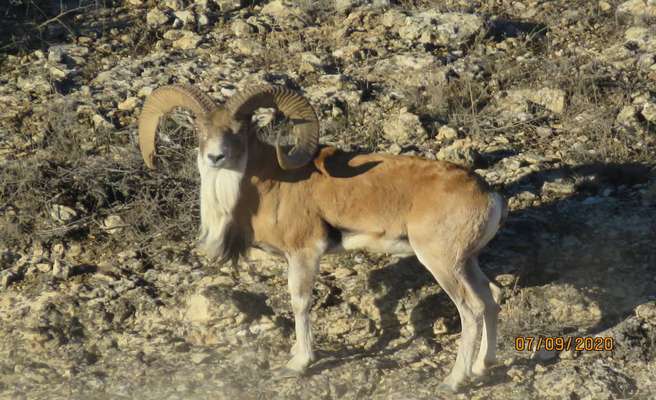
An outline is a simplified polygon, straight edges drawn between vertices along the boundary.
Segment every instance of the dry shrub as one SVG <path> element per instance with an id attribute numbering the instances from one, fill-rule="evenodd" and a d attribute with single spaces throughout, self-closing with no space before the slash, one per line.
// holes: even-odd
<path id="1" fill-rule="evenodd" d="M 424 125 L 429 127 L 431 131 L 435 131 L 439 125 L 446 124 L 462 127 L 473 133 L 478 133 L 481 119 L 485 118 L 484 110 L 491 98 L 489 90 L 480 81 L 464 76 L 465 77 L 443 80 L 437 79 L 429 81 L 424 87 L 410 87 L 404 92 L 411 111 L 420 116 Z"/>
<path id="2" fill-rule="evenodd" d="M 58 41 L 67 36 L 74 36 L 79 24 L 94 18 L 90 15 L 85 18 L 75 20 L 75 16 L 85 13 L 89 13 L 119 4 L 118 0 L 5 0 L 0 3 L 0 14 L 4 18 L 0 27 L 0 60 L 4 52 L 20 52 L 45 46 L 49 43 Z"/>
<path id="3" fill-rule="evenodd" d="M 48 240 L 56 238 L 80 239 L 93 235 L 97 244 L 106 245 L 130 243 L 144 249 L 162 240 L 175 240 L 183 237 L 193 239 L 197 225 L 198 178 L 195 167 L 195 151 L 190 143 L 194 135 L 180 117 L 167 120 L 164 124 L 158 150 L 159 168 L 155 171 L 147 171 L 133 142 L 123 146 L 124 137 L 114 132 L 96 134 L 101 145 L 90 149 L 81 145 L 89 139 L 91 130 L 83 123 L 70 118 L 71 113 L 52 112 L 49 116 L 47 138 L 33 149 L 35 156 L 26 159 L 8 160 L 0 171 L 0 213 L 5 215 L 0 221 L 1 240 L 14 245 L 29 245 L 33 239 Z M 103 230 L 102 221 L 109 215 L 120 215 L 127 226 L 121 235 L 111 235 Z M 66 223 L 54 221 L 49 214 L 54 204 L 73 208 L 78 216 Z"/>

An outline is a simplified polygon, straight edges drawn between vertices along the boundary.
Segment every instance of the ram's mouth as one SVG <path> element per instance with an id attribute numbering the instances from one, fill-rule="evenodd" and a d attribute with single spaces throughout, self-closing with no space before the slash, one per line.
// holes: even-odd
<path id="1" fill-rule="evenodd" d="M 225 159 L 225 155 L 224 154 L 220 154 L 216 155 L 207 155 L 210 165 L 215 165 L 222 164 Z"/>

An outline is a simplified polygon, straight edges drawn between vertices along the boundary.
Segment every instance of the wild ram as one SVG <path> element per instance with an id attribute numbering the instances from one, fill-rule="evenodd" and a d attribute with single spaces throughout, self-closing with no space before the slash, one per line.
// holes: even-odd
<path id="1" fill-rule="evenodd" d="M 187 85 L 168 85 L 155 90 L 145 102 L 139 122 L 139 145 L 147 167 L 154 168 L 155 139 L 160 119 L 176 107 L 184 108 L 194 113 L 200 143 L 197 164 L 200 173 L 201 245 L 208 257 L 236 261 L 251 245 L 282 255 L 288 262 L 288 283 L 295 320 L 296 341 L 290 359 L 281 375 L 302 373 L 314 359 L 309 314 L 312 289 L 322 255 L 328 252 L 362 249 L 398 254 L 415 254 L 457 306 L 462 326 L 461 340 L 454 367 L 443 383 L 443 387 L 455 391 L 471 377 L 482 374 L 495 360 L 498 306 L 492 293 L 497 290 L 478 266 L 477 255 L 496 233 L 507 212 L 506 203 L 500 195 L 491 191 L 479 177 L 465 169 L 446 162 L 383 154 L 355 154 L 319 146 L 319 123 L 314 109 L 301 94 L 282 87 L 259 86 L 235 95 L 220 107 L 196 87 Z M 292 121 L 296 144 L 290 149 L 258 140 L 252 118 L 254 111 L 261 107 L 276 108 Z"/>

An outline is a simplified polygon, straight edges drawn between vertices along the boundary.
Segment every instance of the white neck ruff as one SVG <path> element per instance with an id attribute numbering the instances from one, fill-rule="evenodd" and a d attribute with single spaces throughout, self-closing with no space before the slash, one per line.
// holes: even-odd
<path id="1" fill-rule="evenodd" d="M 236 170 L 211 168 L 204 162 L 199 153 L 197 161 L 201 179 L 200 192 L 201 225 L 200 236 L 200 246 L 209 259 L 213 259 L 220 255 L 225 254 L 224 241 L 226 229 L 233 218 L 232 214 L 239 199 L 241 183 L 246 166 L 247 156 L 242 157 Z"/>

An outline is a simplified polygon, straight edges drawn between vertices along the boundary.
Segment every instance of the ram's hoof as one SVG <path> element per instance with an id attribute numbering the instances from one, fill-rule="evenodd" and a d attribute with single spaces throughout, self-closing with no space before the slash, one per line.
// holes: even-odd
<path id="1" fill-rule="evenodd" d="M 304 371 L 300 371 L 294 370 L 286 367 L 282 367 L 280 368 L 274 369 L 272 372 L 272 379 L 277 380 L 288 379 L 293 378 L 297 378 L 303 375 Z"/>
<path id="2" fill-rule="evenodd" d="M 455 387 L 449 384 L 443 382 L 438 385 L 437 390 L 438 392 L 446 394 L 455 394 L 459 392 L 459 387 Z"/>

